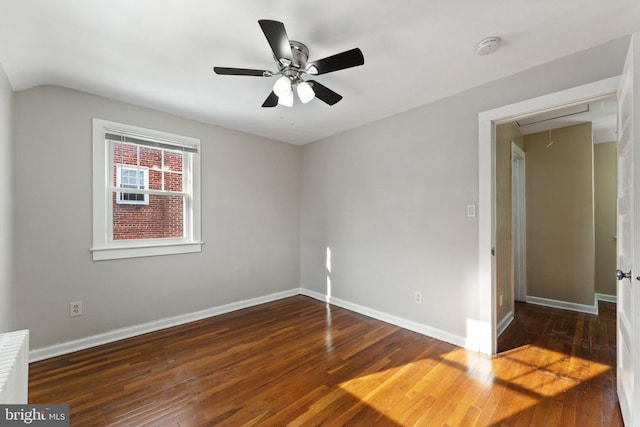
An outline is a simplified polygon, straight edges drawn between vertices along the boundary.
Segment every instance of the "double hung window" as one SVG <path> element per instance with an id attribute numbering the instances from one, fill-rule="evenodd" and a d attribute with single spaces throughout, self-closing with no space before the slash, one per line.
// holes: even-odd
<path id="1" fill-rule="evenodd" d="M 93 125 L 94 212 L 93 259 L 98 260 L 194 252 L 199 252 L 201 248 L 200 220 L 200 143 L 197 139 L 95 119 Z"/>

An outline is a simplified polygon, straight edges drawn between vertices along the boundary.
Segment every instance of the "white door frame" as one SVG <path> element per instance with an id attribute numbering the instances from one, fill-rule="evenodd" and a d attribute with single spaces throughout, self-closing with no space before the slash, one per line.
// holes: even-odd
<path id="1" fill-rule="evenodd" d="M 495 257 L 491 255 L 496 242 L 495 193 L 495 126 L 543 112 L 615 95 L 618 87 L 619 76 L 531 99 L 479 113 L 479 153 L 478 248 L 479 324 L 479 350 L 484 353 L 494 355 L 497 349 L 497 317 L 496 300 Z"/>
<path id="2" fill-rule="evenodd" d="M 511 156 L 512 208 L 512 292 L 515 301 L 526 301 L 527 290 L 526 283 L 526 203 L 525 180 L 525 154 L 523 150 L 512 141 L 511 144 Z"/>

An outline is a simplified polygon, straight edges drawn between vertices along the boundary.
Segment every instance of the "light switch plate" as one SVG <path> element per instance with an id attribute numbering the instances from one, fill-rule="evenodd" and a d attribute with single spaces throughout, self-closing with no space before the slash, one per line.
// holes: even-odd
<path id="1" fill-rule="evenodd" d="M 474 205 L 467 205 L 467 217 L 475 217 L 476 215 L 476 206 Z"/>

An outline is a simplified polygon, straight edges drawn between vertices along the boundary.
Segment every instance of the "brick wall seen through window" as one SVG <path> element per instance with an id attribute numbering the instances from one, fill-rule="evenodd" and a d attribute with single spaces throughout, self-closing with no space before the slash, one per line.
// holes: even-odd
<path id="1" fill-rule="evenodd" d="M 170 238 L 182 238 L 184 234 L 184 196 L 180 194 L 148 194 L 148 204 L 130 204 L 116 203 L 117 193 L 113 193 L 113 240 L 124 240 Z M 149 190 L 161 190 L 179 193 L 183 191 L 183 153 L 168 150 L 125 143 L 113 142 L 113 184 L 116 185 L 117 165 L 148 168 L 148 180 Z"/>

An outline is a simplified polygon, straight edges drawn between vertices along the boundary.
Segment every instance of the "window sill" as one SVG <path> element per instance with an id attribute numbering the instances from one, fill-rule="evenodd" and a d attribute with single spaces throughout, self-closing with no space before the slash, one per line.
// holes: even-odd
<path id="1" fill-rule="evenodd" d="M 201 252 L 201 248 L 204 242 L 190 242 L 186 243 L 182 242 L 180 243 L 169 243 L 153 245 L 125 246 L 102 248 L 91 248 L 93 261 L 146 257 L 178 254 L 195 253 Z"/>

